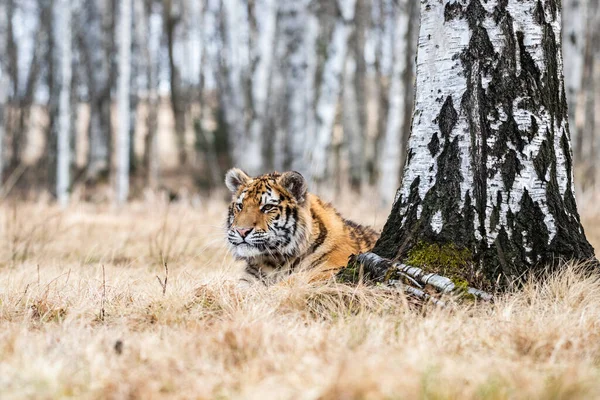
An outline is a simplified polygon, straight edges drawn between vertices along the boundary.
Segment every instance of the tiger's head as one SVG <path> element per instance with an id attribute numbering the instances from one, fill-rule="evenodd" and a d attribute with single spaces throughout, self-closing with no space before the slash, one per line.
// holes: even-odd
<path id="1" fill-rule="evenodd" d="M 227 223 L 227 232 L 232 251 L 237 258 L 244 259 L 261 256 L 293 256 L 302 251 L 311 229 L 310 218 L 310 210 L 307 199 L 307 183 L 303 176 L 297 172 L 273 173 L 251 178 L 240 169 L 234 168 L 227 172 L 225 181 L 226 185 L 233 195 L 228 214 Z"/>

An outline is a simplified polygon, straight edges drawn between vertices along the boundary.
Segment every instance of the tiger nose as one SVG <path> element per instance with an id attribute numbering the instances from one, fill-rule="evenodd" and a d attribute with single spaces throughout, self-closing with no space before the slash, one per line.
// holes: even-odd
<path id="1" fill-rule="evenodd" d="M 236 230 L 242 238 L 244 238 L 254 229 L 252 228 L 235 228 Z"/>

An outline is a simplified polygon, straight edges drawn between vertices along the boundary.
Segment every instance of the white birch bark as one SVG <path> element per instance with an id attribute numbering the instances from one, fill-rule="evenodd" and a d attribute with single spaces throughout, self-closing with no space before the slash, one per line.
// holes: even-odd
<path id="1" fill-rule="evenodd" d="M 3 186 L 4 156 L 5 130 L 7 108 L 8 92 L 10 83 L 8 69 L 8 63 L 4 57 L 0 57 L 0 193 Z M 0 2 L 0 54 L 7 54 L 6 47 L 7 49 L 6 31 L 8 28 L 8 11 L 5 2 Z"/>
<path id="2" fill-rule="evenodd" d="M 252 118 L 250 124 L 245 160 L 243 165 L 251 175 L 258 175 L 264 173 L 263 146 L 264 129 L 266 120 L 268 100 L 275 44 L 275 39 L 277 12 L 277 0 L 258 0 L 255 6 L 255 11 L 258 15 L 257 21 L 258 25 L 258 40 L 254 57 L 255 63 L 251 84 L 252 104 Z"/>
<path id="3" fill-rule="evenodd" d="M 573 171 L 562 70 L 560 4 L 555 0 L 528 2 L 517 0 L 480 2 L 476 0 L 452 1 L 423 0 L 421 4 L 421 25 L 418 45 L 416 102 L 407 163 L 390 219 L 374 252 L 386 258 L 396 258 L 420 240 L 457 244 L 473 250 L 475 259 L 490 277 L 518 277 L 532 267 L 554 262 L 555 258 L 586 258 L 594 255 L 580 223 L 574 196 Z"/>
<path id="4" fill-rule="evenodd" d="M 341 14 L 336 21 L 332 37 L 327 50 L 327 57 L 323 68 L 322 81 L 316 105 L 316 136 L 313 141 L 309 139 L 309 148 L 311 164 L 310 181 L 321 181 L 326 178 L 329 153 L 332 141 L 333 126 L 335 121 L 335 116 L 341 90 L 344 64 L 348 47 L 348 38 L 351 31 L 351 24 L 354 14 L 356 0 L 337 1 Z"/>
<path id="5" fill-rule="evenodd" d="M 114 55 L 114 41 L 115 33 L 112 28 L 112 15 L 114 11 L 111 7 L 110 0 L 93 0 L 86 2 L 74 23 L 78 24 L 76 32 L 80 46 L 89 98 L 90 108 L 89 136 L 86 174 L 88 179 L 95 180 L 104 171 L 108 171 L 110 162 L 109 158 L 112 129 L 111 124 L 111 90 L 113 83 L 113 71 L 112 62 Z"/>
<path id="6" fill-rule="evenodd" d="M 570 126 L 571 136 L 576 162 L 580 160 L 581 147 L 579 127 L 576 123 L 577 105 L 577 101 L 581 91 L 582 86 L 584 49 L 585 43 L 585 19 L 589 0 L 563 0 L 563 38 L 562 42 L 565 66 L 565 85 L 569 110 Z"/>
<path id="7" fill-rule="evenodd" d="M 310 0 L 284 0 L 279 2 L 278 34 L 280 37 L 278 50 L 281 61 L 280 74 L 275 82 L 279 91 L 278 97 L 273 99 L 273 103 L 279 103 L 279 108 L 275 111 L 281 114 L 282 126 L 278 126 L 275 139 L 274 158 L 274 165 L 276 169 L 290 168 L 308 175 L 308 164 L 305 156 L 309 147 L 306 139 L 314 129 L 314 97 L 317 62 L 316 42 L 319 29 L 317 18 L 310 9 Z"/>
<path id="8" fill-rule="evenodd" d="M 398 187 L 400 177 L 402 145 L 402 130 L 405 119 L 405 93 L 407 89 L 403 75 L 407 67 L 405 53 L 407 49 L 407 33 L 409 25 L 409 16 L 406 11 L 406 7 L 397 10 L 395 23 L 392 28 L 391 52 L 393 59 L 393 65 L 389 90 L 389 106 L 386 127 L 378 160 L 380 174 L 378 185 L 380 198 L 384 204 L 391 204 L 394 198 L 394 192 L 389 188 Z"/>
<path id="9" fill-rule="evenodd" d="M 364 147 L 365 143 L 363 127 L 361 126 L 360 115 L 362 103 L 359 105 L 357 89 L 355 82 L 357 70 L 357 61 L 354 56 L 353 52 L 349 52 L 345 65 L 342 100 L 343 118 L 342 122 L 343 126 L 344 142 L 347 143 L 349 160 L 350 178 L 353 189 L 360 189 L 359 185 L 362 180 L 364 161 Z"/>
<path id="10" fill-rule="evenodd" d="M 223 0 L 222 4 L 223 10 L 221 14 L 221 33 L 224 42 L 221 56 L 222 68 L 225 75 L 225 85 L 221 89 L 221 93 L 224 104 L 222 105 L 228 129 L 232 151 L 234 165 L 243 165 L 246 158 L 247 128 L 245 80 L 247 76 L 249 63 L 248 57 L 249 49 L 249 31 L 246 7 L 242 0 Z"/>
<path id="11" fill-rule="evenodd" d="M 60 76 L 59 113 L 57 139 L 57 159 L 56 190 L 58 202 L 63 206 L 67 206 L 69 199 L 70 173 L 71 149 L 71 115 L 73 111 L 71 107 L 72 52 L 71 16 L 72 8 L 70 0 L 59 0 L 59 12 L 57 13 L 58 21 L 57 28 L 60 33 L 57 41 L 60 47 Z"/>
<path id="12" fill-rule="evenodd" d="M 118 95 L 117 101 L 118 109 L 118 123 L 117 156 L 116 191 L 116 199 L 119 204 L 124 204 L 127 200 L 129 192 L 129 173 L 130 141 L 129 128 L 130 120 L 129 116 L 130 108 L 131 55 L 132 5 L 132 0 L 120 0 L 119 46 L 119 62 Z"/>
<path id="13" fill-rule="evenodd" d="M 288 133 L 291 137 L 291 168 L 302 173 L 309 177 L 309 163 L 307 162 L 311 144 L 310 138 L 314 136 L 316 128 L 316 112 L 315 108 L 316 98 L 317 50 L 317 41 L 319 28 L 317 16 L 307 8 L 302 16 L 302 26 L 303 32 L 300 46 L 289 57 L 292 74 L 288 80 L 288 89 L 291 96 Z"/>

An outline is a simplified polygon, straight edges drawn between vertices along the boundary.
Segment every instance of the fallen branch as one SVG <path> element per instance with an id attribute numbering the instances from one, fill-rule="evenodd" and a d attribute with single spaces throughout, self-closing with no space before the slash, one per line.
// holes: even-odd
<path id="1" fill-rule="evenodd" d="M 427 273 L 420 268 L 411 266 L 386 259 L 370 252 L 357 255 L 353 261 L 362 266 L 364 278 L 380 282 L 397 285 L 401 283 L 395 278 L 399 276 L 405 278 L 414 286 L 403 284 L 405 291 L 417 297 L 424 299 L 428 299 L 432 298 L 428 294 L 421 290 L 425 286 L 430 285 L 443 294 L 455 292 L 458 288 L 450 278 L 437 274 L 431 273 Z M 467 287 L 465 292 L 482 300 L 488 301 L 492 300 L 492 295 L 484 291 L 471 287 Z"/>

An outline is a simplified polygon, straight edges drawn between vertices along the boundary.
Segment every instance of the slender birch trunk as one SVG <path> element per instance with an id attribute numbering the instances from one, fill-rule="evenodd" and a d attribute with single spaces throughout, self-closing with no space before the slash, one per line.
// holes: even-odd
<path id="1" fill-rule="evenodd" d="M 247 117 L 245 112 L 247 104 L 246 84 L 249 62 L 249 34 L 248 17 L 246 13 L 247 8 L 242 0 L 224 0 L 221 4 L 218 20 L 223 45 L 221 59 L 220 97 L 222 110 L 227 127 L 228 134 L 232 148 L 232 158 L 235 165 L 243 165 L 246 158 L 247 133 Z"/>
<path id="2" fill-rule="evenodd" d="M 336 20 L 331 40 L 327 50 L 327 57 L 323 69 L 321 85 L 316 106 L 316 136 L 314 141 L 310 141 L 311 168 L 309 177 L 313 181 L 323 181 L 327 176 L 328 156 L 331 149 L 333 128 L 335 120 L 336 111 L 342 86 L 342 75 L 348 47 L 348 41 L 351 30 L 351 22 L 354 16 L 356 0 L 349 0 L 345 1 L 338 1 L 338 6 L 340 13 Z"/>
<path id="3" fill-rule="evenodd" d="M 286 0 L 281 2 L 280 20 L 281 30 L 287 48 L 285 60 L 285 95 L 287 144 L 289 159 L 289 168 L 305 174 L 309 174 L 309 166 L 307 162 L 306 155 L 310 149 L 307 139 L 315 129 L 315 113 L 314 109 L 315 97 L 315 82 L 317 67 L 317 52 L 318 20 L 309 6 L 309 1 Z"/>
<path id="4" fill-rule="evenodd" d="M 354 30 L 350 39 L 350 46 L 347 57 L 344 74 L 344 81 L 342 102 L 344 142 L 348 147 L 350 186 L 355 191 L 359 193 L 367 179 L 366 159 L 367 125 L 367 88 L 366 75 L 365 46 L 367 26 L 369 19 L 369 8 L 366 0 L 357 0 L 354 18 Z"/>
<path id="5" fill-rule="evenodd" d="M 417 244 L 453 244 L 456 248 L 468 250 L 475 266 L 491 282 L 506 282 L 561 259 L 590 259 L 595 253 L 587 240 L 580 222 L 574 195 L 573 168 L 568 119 L 562 71 L 560 3 L 555 0 L 529 2 L 510 0 L 481 2 L 477 0 L 453 1 L 423 0 L 421 4 L 421 25 L 418 45 L 416 102 L 407 165 L 391 213 L 373 252 L 385 258 L 405 258 Z"/>
<path id="6" fill-rule="evenodd" d="M 404 75 L 405 69 L 410 68 L 406 63 L 405 53 L 408 47 L 408 33 L 410 24 L 407 4 L 403 4 L 402 8 L 397 11 L 395 23 L 393 27 L 393 40 L 390 41 L 393 60 L 393 67 L 389 92 L 389 108 L 387 121 L 380 151 L 379 166 L 380 175 L 378 184 L 380 198 L 386 204 L 390 204 L 394 198 L 394 193 L 389 188 L 398 186 L 400 180 L 401 154 L 403 150 L 401 141 L 403 124 L 406 118 L 405 111 L 405 94 L 408 89 L 405 85 Z"/>
<path id="7" fill-rule="evenodd" d="M 58 29 L 60 33 L 58 40 L 60 48 L 60 65 L 61 71 L 59 103 L 59 113 L 57 139 L 56 186 L 56 192 L 58 201 L 62 206 L 66 206 L 69 201 L 70 175 L 71 147 L 71 112 L 71 91 L 72 69 L 72 45 L 71 22 L 71 14 L 72 8 L 70 0 L 59 0 L 58 24 Z"/>
<path id="8" fill-rule="evenodd" d="M 136 30 L 137 40 L 141 48 L 144 72 L 146 79 L 146 133 L 144 139 L 144 145 L 143 166 L 145 177 L 145 186 L 154 189 L 157 187 L 159 170 L 159 158 L 157 152 L 158 106 L 158 90 L 157 86 L 159 65 L 158 61 L 158 57 L 160 50 L 160 37 L 161 33 L 160 24 L 157 19 L 152 20 L 152 3 L 144 0 L 135 0 L 134 6 L 136 18 Z"/>
<path id="9" fill-rule="evenodd" d="M 564 57 L 565 73 L 564 77 L 569 111 L 569 117 L 571 137 L 575 163 L 579 162 L 581 155 L 581 133 L 579 127 L 576 123 L 577 106 L 578 98 L 581 90 L 583 70 L 584 66 L 583 62 L 585 39 L 585 19 L 587 7 L 589 0 L 563 0 L 563 41 L 562 39 Z"/>
<path id="10" fill-rule="evenodd" d="M 88 129 L 88 148 L 86 174 L 88 180 L 94 181 L 110 171 L 110 157 L 111 139 L 113 130 L 111 124 L 112 115 L 111 110 L 112 97 L 111 92 L 116 75 L 116 71 L 113 60 L 115 52 L 115 19 L 112 4 L 115 0 L 85 1 L 85 6 L 81 8 L 81 13 L 77 17 L 77 26 L 76 33 L 85 72 L 86 84 L 89 94 L 90 117 Z"/>
<path id="11" fill-rule="evenodd" d="M 271 73 L 273 69 L 273 60 L 277 14 L 277 0 L 263 0 L 257 2 L 255 10 L 262 17 L 257 20 L 258 25 L 256 53 L 253 58 L 254 69 L 251 82 L 251 119 L 244 166 L 251 175 L 264 173 L 263 141 L 265 125 L 267 119 L 268 97 L 270 86 Z"/>
<path id="12" fill-rule="evenodd" d="M 4 167 L 5 158 L 4 151 L 7 117 L 6 119 L 8 109 L 7 105 L 9 86 L 10 85 L 8 69 L 8 62 L 3 56 L 0 60 L 0 193 L 3 189 Z M 7 47 L 6 32 L 8 28 L 8 8 L 5 2 L 0 2 L 0 54 L 7 54 Z"/>
<path id="13" fill-rule="evenodd" d="M 119 47 L 119 68 L 118 91 L 118 124 L 117 157 L 116 192 L 117 203 L 122 204 L 126 202 L 129 194 L 130 146 L 130 114 L 130 92 L 131 70 L 131 40 L 132 20 L 131 16 L 132 8 L 132 0 L 120 0 Z"/>
<path id="14" fill-rule="evenodd" d="M 170 83 L 170 98 L 174 121 L 179 164 L 184 166 L 187 162 L 187 154 L 185 144 L 185 113 L 186 109 L 181 86 L 181 73 L 179 67 L 175 61 L 175 31 L 177 26 L 181 20 L 182 16 L 181 4 L 178 1 L 175 5 L 175 0 L 164 0 L 164 25 L 167 38 L 167 45 L 169 65 Z"/>

